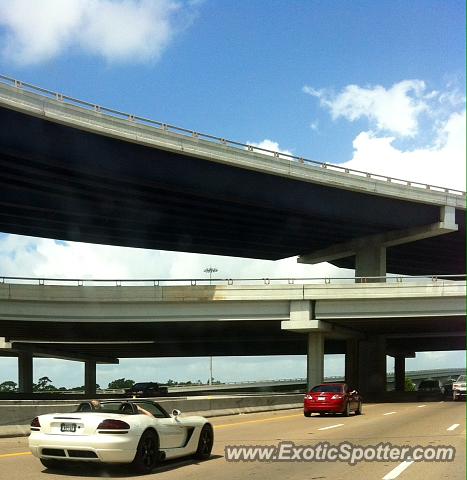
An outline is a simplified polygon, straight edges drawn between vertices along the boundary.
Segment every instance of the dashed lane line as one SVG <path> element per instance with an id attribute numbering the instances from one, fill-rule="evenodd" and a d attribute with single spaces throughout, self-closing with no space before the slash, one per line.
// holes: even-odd
<path id="1" fill-rule="evenodd" d="M 412 464 L 415 462 L 413 461 L 405 461 L 396 467 L 383 477 L 383 480 L 393 480 L 395 479 Z"/>
<path id="2" fill-rule="evenodd" d="M 318 430 L 326 430 L 339 427 L 345 425 L 343 424 L 336 424 L 334 425 L 328 426 L 326 427 L 318 428 Z"/>

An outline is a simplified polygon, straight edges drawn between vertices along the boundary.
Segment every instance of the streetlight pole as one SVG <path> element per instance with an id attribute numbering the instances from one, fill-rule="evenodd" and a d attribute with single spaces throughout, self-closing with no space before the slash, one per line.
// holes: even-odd
<path id="1" fill-rule="evenodd" d="M 205 273 L 209 274 L 209 283 L 211 286 L 212 282 L 212 274 L 218 272 L 218 269 L 214 267 L 210 266 L 204 270 L 204 274 Z M 212 374 L 213 366 L 213 358 L 214 357 L 210 356 L 210 370 L 209 381 L 209 385 L 212 385 L 213 379 L 213 372 Z"/>
<path id="2" fill-rule="evenodd" d="M 218 269 L 210 266 L 204 270 L 204 272 L 209 274 L 209 277 L 210 283 L 211 285 L 212 275 L 212 274 L 218 272 Z"/>
<path id="3" fill-rule="evenodd" d="M 213 377 L 213 358 L 214 357 L 210 356 L 210 370 L 209 385 L 212 385 Z"/>

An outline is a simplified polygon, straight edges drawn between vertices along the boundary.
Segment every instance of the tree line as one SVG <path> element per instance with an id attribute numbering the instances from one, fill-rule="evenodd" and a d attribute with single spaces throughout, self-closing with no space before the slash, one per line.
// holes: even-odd
<path id="1" fill-rule="evenodd" d="M 54 386 L 52 381 L 49 377 L 45 376 L 38 379 L 37 383 L 33 383 L 33 392 L 71 391 L 84 390 L 85 386 L 83 385 L 70 388 Z M 111 381 L 106 388 L 111 389 L 122 389 L 131 388 L 136 383 L 133 379 L 120 378 Z M 0 384 L 0 393 L 13 393 L 18 391 L 18 385 L 15 381 L 8 380 Z M 180 382 L 170 379 L 163 384 L 169 386 L 202 385 L 201 380 Z M 218 384 L 222 382 L 215 380 L 211 383 Z M 100 385 L 96 383 L 96 389 L 101 389 Z"/>

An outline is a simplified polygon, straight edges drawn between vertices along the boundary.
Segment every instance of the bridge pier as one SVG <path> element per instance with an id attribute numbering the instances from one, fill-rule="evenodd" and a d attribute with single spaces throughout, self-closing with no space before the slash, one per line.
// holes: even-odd
<path id="1" fill-rule="evenodd" d="M 395 355 L 395 391 L 405 391 L 405 355 Z"/>
<path id="2" fill-rule="evenodd" d="M 90 360 L 85 360 L 85 396 L 96 396 L 96 361 Z"/>
<path id="3" fill-rule="evenodd" d="M 324 334 L 320 332 L 315 332 L 311 333 L 308 333 L 307 365 L 307 392 L 314 386 L 323 382 L 324 378 Z"/>
<path id="4" fill-rule="evenodd" d="M 345 368 L 345 382 L 352 388 L 356 389 L 359 383 L 358 374 L 358 356 L 359 350 L 358 339 L 352 338 L 346 340 Z"/>
<path id="5" fill-rule="evenodd" d="M 406 352 L 397 352 L 393 354 L 395 360 L 394 373 L 395 391 L 405 391 L 405 376 L 406 371 L 405 366 L 405 358 L 415 358 L 415 352 L 410 352 L 404 351 Z"/>
<path id="6" fill-rule="evenodd" d="M 355 277 L 383 277 L 381 278 L 370 278 L 366 281 L 375 282 L 386 282 L 386 248 L 378 244 L 373 245 L 369 244 L 364 247 L 357 250 L 355 257 Z M 356 282 L 361 282 L 361 279 L 357 278 Z"/>
<path id="7" fill-rule="evenodd" d="M 386 342 L 384 337 L 380 336 L 373 336 L 359 342 L 358 351 L 358 381 L 357 390 L 364 395 L 380 394 L 386 392 Z"/>
<path id="8" fill-rule="evenodd" d="M 18 391 L 21 393 L 33 393 L 33 355 L 28 352 L 22 352 L 18 354 Z"/>

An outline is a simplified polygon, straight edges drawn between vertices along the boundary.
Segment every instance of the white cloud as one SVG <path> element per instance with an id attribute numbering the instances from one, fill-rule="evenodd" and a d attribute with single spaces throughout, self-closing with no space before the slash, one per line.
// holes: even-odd
<path id="1" fill-rule="evenodd" d="M 395 137 L 389 137 L 379 136 L 373 132 L 367 131 L 359 133 L 353 142 L 354 153 L 351 160 L 341 165 L 349 168 L 438 186 L 448 187 L 465 191 L 466 187 L 466 162 L 465 158 L 466 144 L 466 111 L 454 113 L 444 122 L 440 126 L 436 132 L 431 146 L 407 150 L 394 147 Z"/>
<path id="2" fill-rule="evenodd" d="M 246 143 L 252 147 L 256 147 L 267 150 L 271 152 L 260 151 L 258 152 L 267 155 L 273 155 L 272 151 L 273 152 L 281 153 L 288 155 L 293 155 L 293 153 L 289 150 L 284 149 L 280 148 L 279 143 L 268 139 L 265 139 L 260 142 L 256 143 L 248 141 Z M 280 156 L 282 158 L 286 158 L 288 157 Z"/>
<path id="3" fill-rule="evenodd" d="M 55 242 L 54 240 L 14 235 L 0 235 L 0 261 L 3 276 L 34 276 L 56 278 L 108 278 L 112 279 L 133 278 L 207 278 L 204 269 L 210 265 L 219 269 L 215 276 L 221 278 L 307 277 L 312 278 L 352 276 L 351 272 L 325 263 L 318 265 L 297 264 L 295 256 L 277 261 L 259 260 L 178 252 L 156 251 L 133 248 L 100 245 L 72 242 Z"/>
<path id="4" fill-rule="evenodd" d="M 81 49 L 93 55 L 99 56 L 110 62 L 143 62 L 157 60 L 170 42 L 174 34 L 183 27 L 189 17 L 188 11 L 189 3 L 185 9 L 181 3 L 174 0 L 40 0 L 13 0 L 0 2 L 0 27 L 4 28 L 1 36 L 3 57 L 21 65 L 36 64 L 50 60 L 70 49 Z"/>
<path id="5" fill-rule="evenodd" d="M 319 123 L 318 120 L 314 120 L 316 121 L 311 122 L 309 126 L 310 126 L 310 128 L 314 131 L 318 131 L 319 127 Z"/>
<path id="6" fill-rule="evenodd" d="M 322 106 L 330 110 L 333 120 L 342 117 L 354 121 L 365 117 L 374 123 L 376 129 L 395 133 L 402 136 L 414 136 L 418 130 L 418 118 L 420 113 L 428 109 L 427 101 L 438 93 L 433 91 L 425 95 L 426 85 L 422 80 L 404 80 L 387 89 L 379 85 L 365 88 L 355 85 L 348 85 L 337 95 L 325 89 L 319 90 L 309 86 L 302 87 L 304 92 L 319 99 Z"/>
<path id="7" fill-rule="evenodd" d="M 465 94 L 461 93 L 455 84 L 449 84 L 444 91 L 428 91 L 423 80 L 403 80 L 387 89 L 381 86 L 365 87 L 350 85 L 344 87 L 340 93 L 334 94 L 328 89 L 317 90 L 309 86 L 303 87 L 304 92 L 319 99 L 321 106 L 330 111 L 333 120 L 342 117 L 352 122 L 361 118 L 367 118 L 370 123 L 370 129 L 359 132 L 353 140 L 353 154 L 350 160 L 340 165 L 348 168 L 426 184 L 463 190 L 466 188 L 466 125 Z M 421 116 L 424 112 L 423 123 Z"/>

